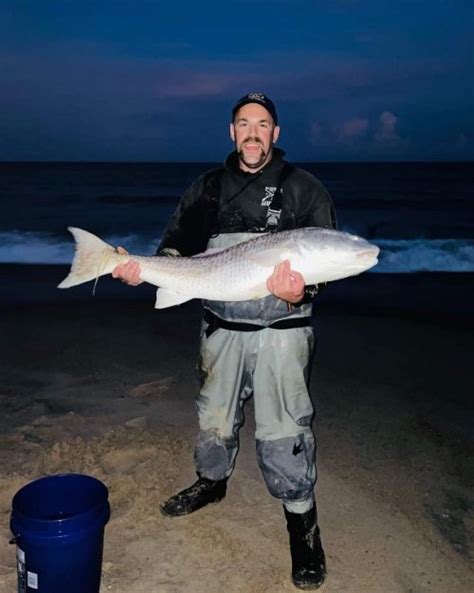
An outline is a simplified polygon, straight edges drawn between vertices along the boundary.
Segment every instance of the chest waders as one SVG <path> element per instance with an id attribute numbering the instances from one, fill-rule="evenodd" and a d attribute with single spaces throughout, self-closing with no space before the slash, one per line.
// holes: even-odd
<path id="1" fill-rule="evenodd" d="M 233 470 L 239 446 L 239 430 L 244 422 L 243 404 L 253 395 L 255 407 L 257 459 L 270 494 L 281 500 L 288 512 L 305 513 L 314 506 L 313 490 L 316 479 L 315 442 L 311 424 L 314 411 L 308 390 L 308 384 L 315 338 L 311 322 L 311 304 L 303 305 L 289 312 L 286 303 L 270 295 L 262 299 L 240 302 L 203 301 L 205 313 L 202 325 L 199 360 L 197 367 L 202 389 L 196 399 L 199 422 L 199 431 L 194 456 L 197 473 L 202 477 L 217 481 L 228 478 Z M 256 236 L 256 233 L 220 233 L 209 240 L 208 248 L 225 248 Z M 281 180 L 273 200 L 268 209 L 267 222 L 268 230 L 275 230 L 281 211 Z"/>

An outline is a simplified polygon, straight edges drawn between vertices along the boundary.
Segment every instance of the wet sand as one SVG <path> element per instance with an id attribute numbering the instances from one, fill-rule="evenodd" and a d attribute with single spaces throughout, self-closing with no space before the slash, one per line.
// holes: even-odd
<path id="1" fill-rule="evenodd" d="M 10 504 L 14 494 L 23 484 L 42 475 L 63 472 L 84 472 L 102 479 L 109 488 L 112 516 L 106 528 L 102 590 L 120 593 L 258 593 L 291 592 L 289 550 L 281 505 L 267 493 L 255 459 L 252 404 L 247 406 L 239 456 L 226 499 L 186 518 L 170 519 L 159 514 L 159 502 L 194 480 L 192 458 L 196 421 L 193 398 L 198 385 L 193 371 L 197 350 L 200 310 L 196 302 L 162 311 L 153 310 L 153 289 L 146 287 L 129 300 L 132 289 L 104 282 L 92 299 L 89 287 L 82 292 L 49 290 L 62 276 L 56 267 L 2 266 L 3 277 L 8 280 L 0 310 L 0 593 L 16 591 L 14 547 L 8 545 Z M 397 282 L 367 276 L 322 294 L 316 322 L 319 341 L 311 386 L 317 413 L 314 424 L 318 440 L 318 496 L 321 531 L 328 559 L 328 579 L 322 590 L 329 593 L 467 593 L 474 590 L 472 563 L 474 546 L 473 499 L 474 469 L 472 381 L 473 321 L 469 308 L 472 277 L 459 275 L 458 310 L 443 313 L 436 303 L 452 294 L 432 277 L 425 293 L 415 291 L 420 275 Z M 401 305 L 395 310 L 390 297 Z"/>

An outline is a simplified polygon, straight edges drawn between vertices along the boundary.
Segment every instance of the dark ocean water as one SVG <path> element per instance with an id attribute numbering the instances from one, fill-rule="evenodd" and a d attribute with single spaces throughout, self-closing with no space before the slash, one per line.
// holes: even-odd
<path id="1" fill-rule="evenodd" d="M 113 244 L 126 246 L 132 253 L 153 254 L 159 242 L 161 234 L 182 193 L 200 173 L 216 165 L 212 163 L 0 163 L 0 263 L 69 263 L 73 253 L 73 240 L 66 229 L 68 225 L 81 227 L 99 235 Z M 380 263 L 372 272 L 403 273 L 424 271 L 437 272 L 474 272 L 474 163 L 307 163 L 301 165 L 319 178 L 329 191 L 336 206 L 339 228 L 364 236 L 381 247 Z"/>

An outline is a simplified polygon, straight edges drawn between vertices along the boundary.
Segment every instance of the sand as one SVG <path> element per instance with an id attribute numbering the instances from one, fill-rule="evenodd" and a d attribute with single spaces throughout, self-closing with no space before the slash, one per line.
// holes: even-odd
<path id="1" fill-rule="evenodd" d="M 109 489 L 112 515 L 105 532 L 102 592 L 129 593 L 272 593 L 297 591 L 291 584 L 288 543 L 281 505 L 267 493 L 255 459 L 252 403 L 247 407 L 238 462 L 225 499 L 190 516 L 174 519 L 161 516 L 158 504 L 195 479 L 192 460 L 196 421 L 193 399 L 197 384 L 194 373 L 200 312 L 197 302 L 157 312 L 150 301 L 103 301 L 87 300 L 15 305 L 11 303 L 1 306 L 0 461 L 0 593 L 16 591 L 15 549 L 8 544 L 11 498 L 21 486 L 42 475 L 63 472 L 84 472 L 103 480 Z M 328 564 L 328 579 L 322 590 L 328 593 L 468 593 L 474 590 L 473 559 L 474 532 L 473 509 L 474 458 L 472 425 L 472 323 L 463 323 L 463 318 L 428 317 L 321 306 L 318 316 L 319 342 L 311 386 L 317 411 L 315 429 L 318 440 L 318 496 L 320 523 Z"/>

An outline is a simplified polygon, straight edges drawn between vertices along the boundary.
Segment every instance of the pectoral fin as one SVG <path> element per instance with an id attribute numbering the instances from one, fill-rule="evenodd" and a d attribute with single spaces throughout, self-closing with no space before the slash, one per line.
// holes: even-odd
<path id="1" fill-rule="evenodd" d="M 186 296 L 182 295 L 160 287 L 157 291 L 156 301 L 155 304 L 155 308 L 160 309 L 170 307 L 181 304 L 190 300 L 194 297 Z"/>

